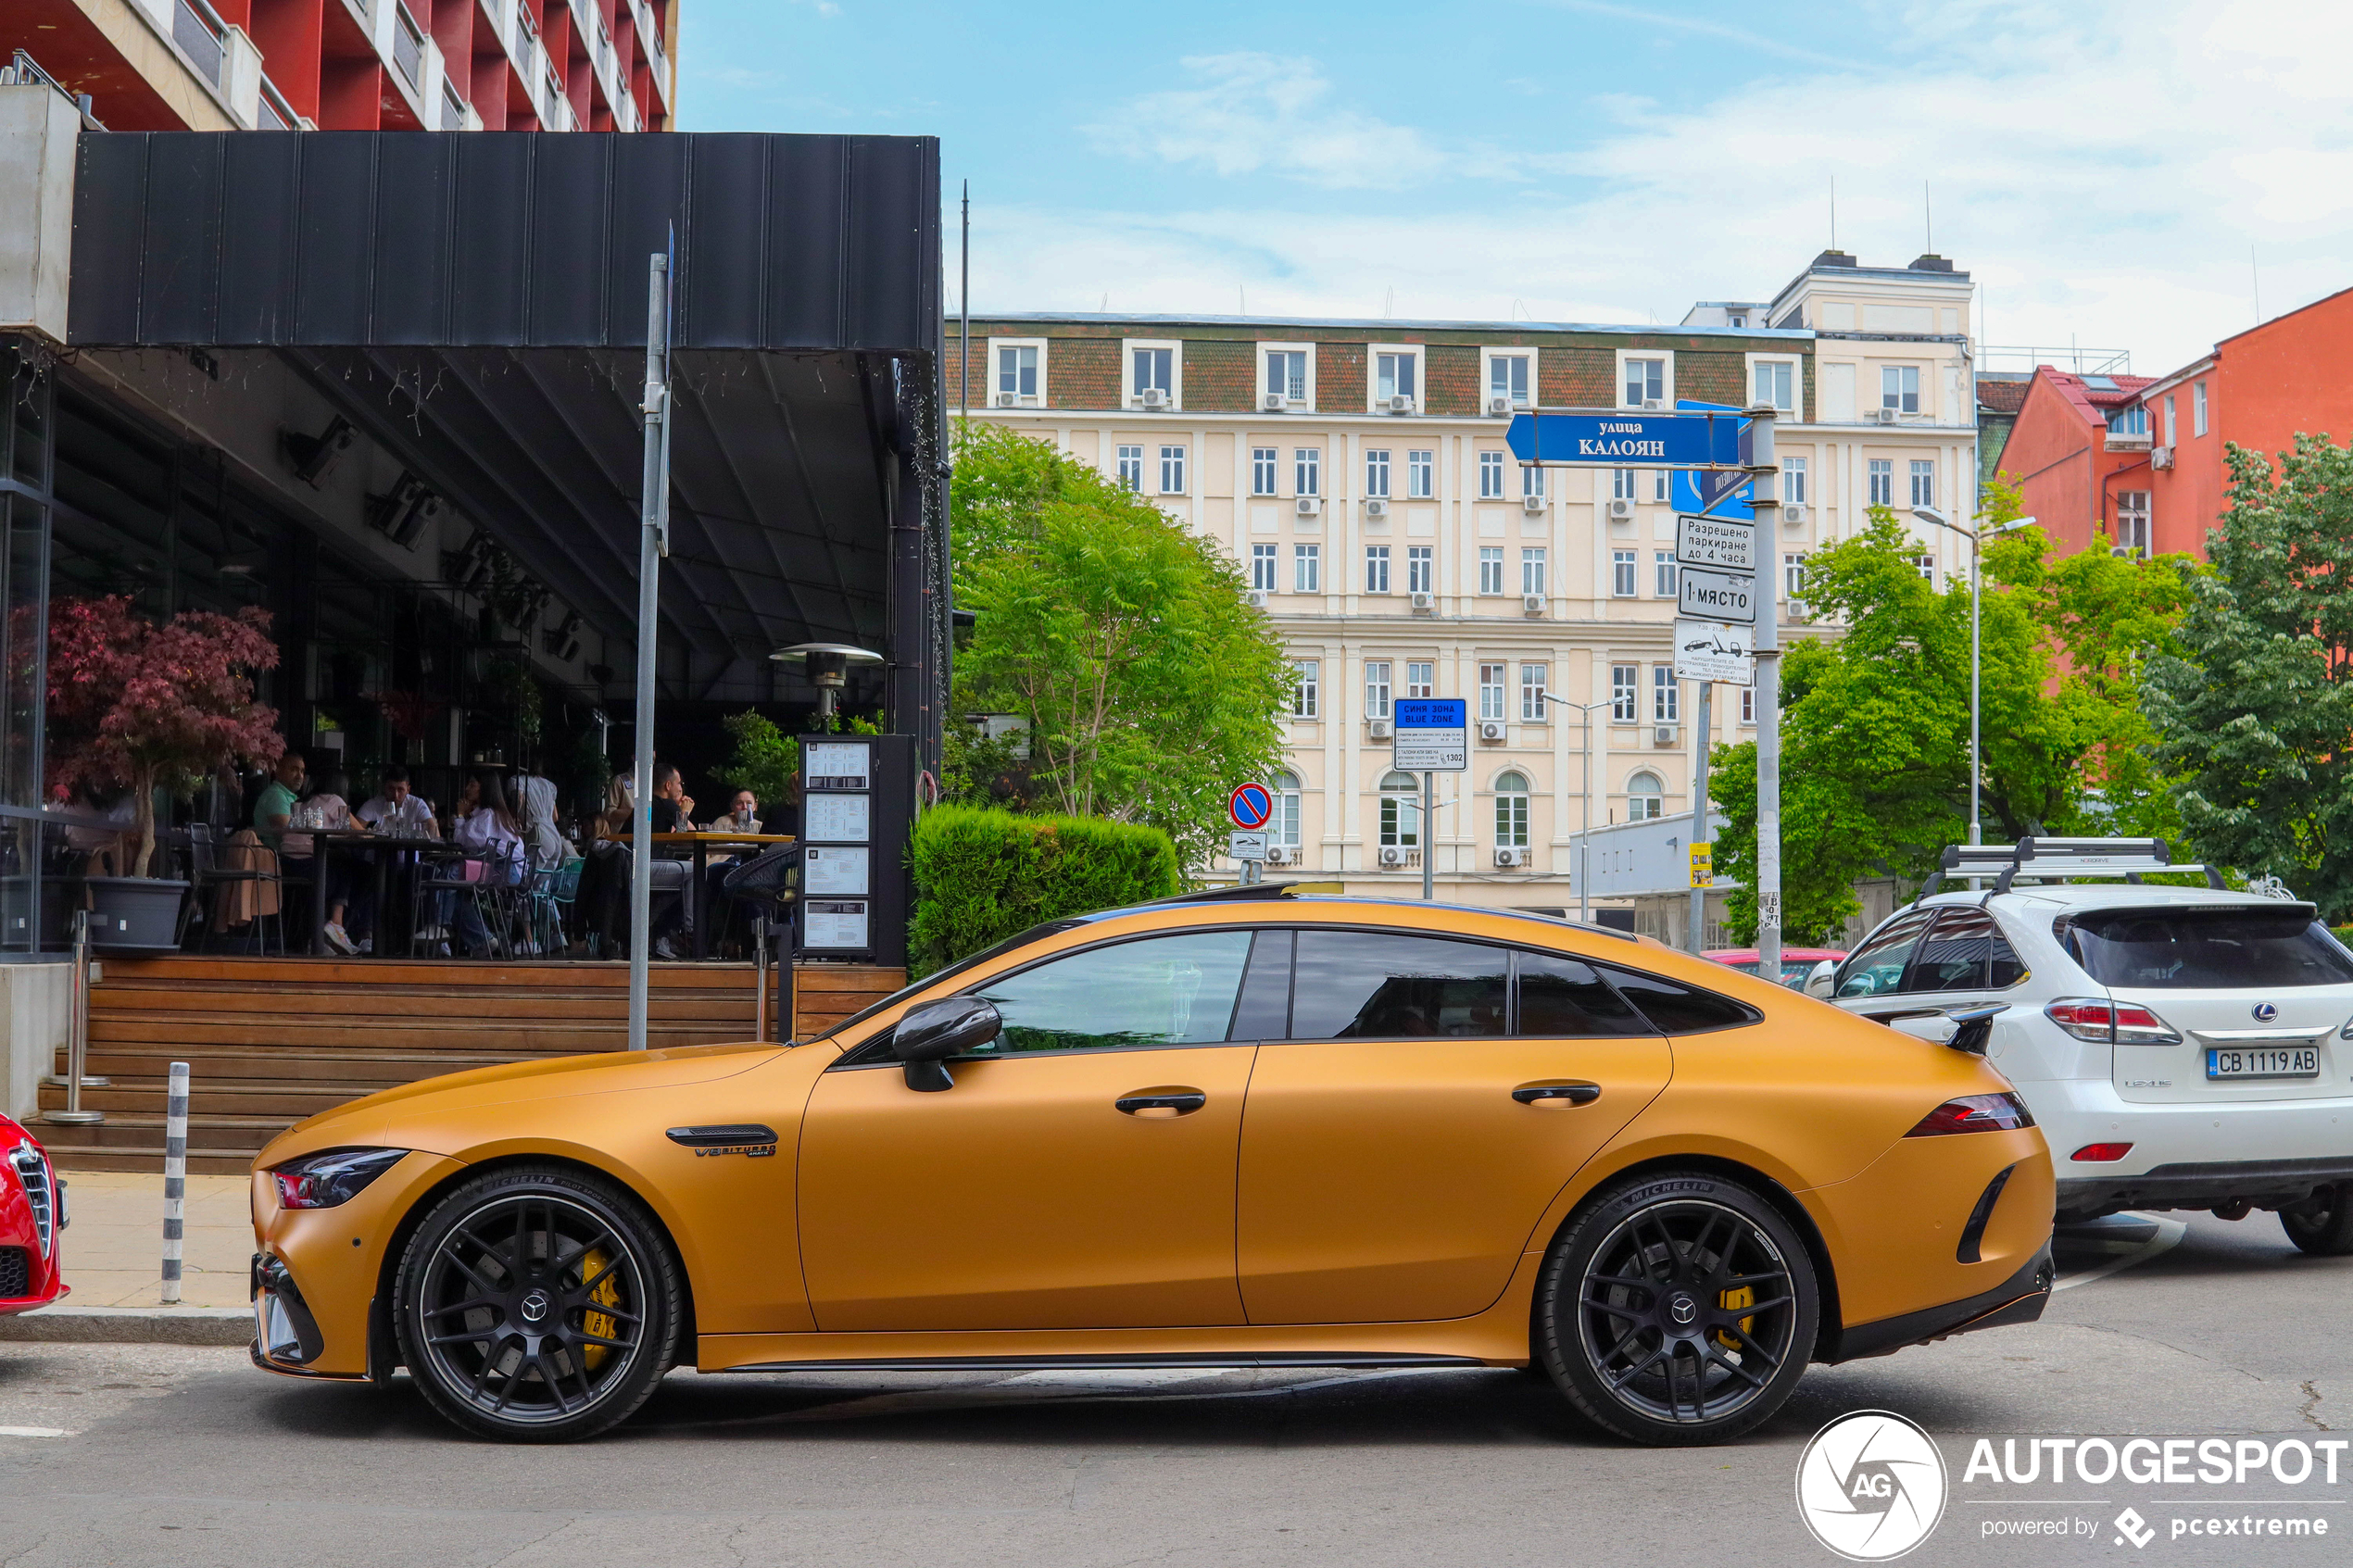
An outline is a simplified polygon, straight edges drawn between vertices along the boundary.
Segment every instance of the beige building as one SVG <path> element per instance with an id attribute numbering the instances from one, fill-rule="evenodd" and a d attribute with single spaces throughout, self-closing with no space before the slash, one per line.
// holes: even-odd
<path id="1" fill-rule="evenodd" d="M 1788 636 L 1829 634 L 1803 618 L 1804 559 L 1856 527 L 1868 504 L 1932 505 L 1957 518 L 1973 508 L 1975 400 L 1969 383 L 1969 279 L 1934 257 L 1903 269 L 1869 269 L 1826 252 L 1767 305 L 1705 304 L 1675 328 L 1099 315 L 975 317 L 963 385 L 973 414 L 1047 439 L 1138 490 L 1228 549 L 1292 651 L 1299 673 L 1279 775 L 1275 875 L 1327 872 L 1361 892 L 1416 893 L 1428 855 L 1441 899 L 1556 909 L 1575 902 L 1569 842 L 1584 827 L 1687 811 L 1699 735 L 1696 688 L 1672 670 L 1678 480 L 1660 470 L 1523 470 L 1504 447 L 1510 415 L 1535 407 L 1673 407 L 1677 399 L 1779 406 L 1787 508 L 1779 540 Z M 1422 822 L 1418 782 L 1390 770 L 1390 715 L 1401 697 L 1463 696 L 1473 722 L 1470 771 L 1439 777 L 1433 821 Z M 1754 734 L 1745 690 L 1718 686 L 1711 719 L 1718 744 Z M 1923 572 L 1967 570 L 1964 540 L 1922 538 Z"/>

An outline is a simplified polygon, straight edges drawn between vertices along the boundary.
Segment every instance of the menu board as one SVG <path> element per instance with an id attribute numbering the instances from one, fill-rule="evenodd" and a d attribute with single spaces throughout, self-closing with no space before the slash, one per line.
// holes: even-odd
<path id="1" fill-rule="evenodd" d="M 806 746 L 803 765 L 804 787 L 811 791 L 836 790 L 867 790 L 870 786 L 870 748 L 862 743 L 812 742 Z"/>
<path id="2" fill-rule="evenodd" d="M 868 903 L 863 900 L 803 900 L 804 922 L 802 947 L 804 950 L 835 949 L 863 949 L 869 946 Z"/>
<path id="3" fill-rule="evenodd" d="M 865 794 L 812 794 L 805 797 L 803 814 L 803 839 L 810 842 L 863 844 L 870 839 L 870 797 Z"/>
<path id="4" fill-rule="evenodd" d="M 866 847 L 808 847 L 804 850 L 804 896 L 849 895 L 863 897 L 869 893 L 869 850 Z"/>

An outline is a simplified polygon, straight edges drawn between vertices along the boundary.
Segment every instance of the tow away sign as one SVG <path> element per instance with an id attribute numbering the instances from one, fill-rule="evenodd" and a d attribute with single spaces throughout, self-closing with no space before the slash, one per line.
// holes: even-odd
<path id="1" fill-rule="evenodd" d="M 1751 624 L 1679 619 L 1674 624 L 1674 667 L 1677 678 L 1749 685 L 1754 682 L 1754 628 Z"/>

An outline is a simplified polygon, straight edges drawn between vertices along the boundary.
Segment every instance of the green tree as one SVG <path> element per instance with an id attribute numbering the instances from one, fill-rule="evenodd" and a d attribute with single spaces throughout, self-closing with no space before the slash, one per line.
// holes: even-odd
<path id="1" fill-rule="evenodd" d="M 792 799 L 799 765 L 798 739 L 785 734 L 775 723 L 752 709 L 723 717 L 722 723 L 734 741 L 734 754 L 728 766 L 717 771 L 718 780 L 730 790 L 749 789 L 764 810 Z"/>
<path id="2" fill-rule="evenodd" d="M 2226 453 L 2232 480 L 2221 524 L 2208 534 L 2210 570 L 2190 578 L 2190 603 L 2175 635 L 2175 650 L 2151 660 L 2144 700 L 2160 765 L 2177 776 L 2172 797 L 2185 836 L 2201 859 L 2252 875 L 2277 874 L 2337 921 L 2353 909 L 2353 454 L 2317 435 L 2299 435 L 2275 466 L 2259 453 L 2233 445 Z"/>

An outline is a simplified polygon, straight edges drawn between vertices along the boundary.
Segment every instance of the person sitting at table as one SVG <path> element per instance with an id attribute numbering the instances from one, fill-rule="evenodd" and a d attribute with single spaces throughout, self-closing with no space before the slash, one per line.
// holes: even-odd
<path id="1" fill-rule="evenodd" d="M 291 748 L 283 752 L 273 767 L 271 783 L 264 787 L 255 805 L 252 822 L 263 845 L 273 852 L 282 850 L 282 838 L 302 793 L 307 769 L 306 753 Z"/>
<path id="2" fill-rule="evenodd" d="M 498 774 L 488 771 L 474 773 L 463 788 L 453 812 L 452 842 L 479 858 L 480 872 L 471 869 L 476 862 L 470 859 L 467 878 L 497 886 L 510 886 L 520 882 L 527 859 L 519 822 L 509 806 Z M 438 923 L 447 928 L 454 919 L 459 938 L 470 957 L 488 957 L 493 940 L 472 898 L 458 899 L 455 890 L 446 889 L 439 894 Z"/>
<path id="3" fill-rule="evenodd" d="M 317 872 L 326 880 L 327 918 L 321 932 L 329 946 L 349 956 L 361 952 L 371 925 L 371 889 L 359 888 L 346 858 L 331 849 Z M 295 806 L 288 825 L 295 829 L 317 829 L 348 832 L 358 825 L 346 798 L 349 786 L 347 776 L 339 770 L 324 773 L 314 791 Z M 317 842 L 306 832 L 287 833 L 281 851 L 286 861 L 308 863 Z M 347 923 L 359 925 L 361 938 L 357 940 L 347 928 L 346 917 L 357 898 L 360 918 Z"/>
<path id="4" fill-rule="evenodd" d="M 708 831 L 756 834 L 761 832 L 757 797 L 751 789 L 737 789 L 731 798 L 729 811 L 708 823 Z"/>
<path id="5" fill-rule="evenodd" d="M 656 834 L 692 831 L 693 798 L 685 793 L 680 771 L 673 764 L 657 762 L 654 771 L 654 797 L 650 809 L 651 830 Z"/>
<path id="6" fill-rule="evenodd" d="M 396 764 L 383 770 L 379 793 L 360 807 L 355 815 L 371 828 L 395 837 L 414 838 L 438 838 L 440 834 L 431 802 L 411 792 L 409 775 L 405 767 Z"/>

